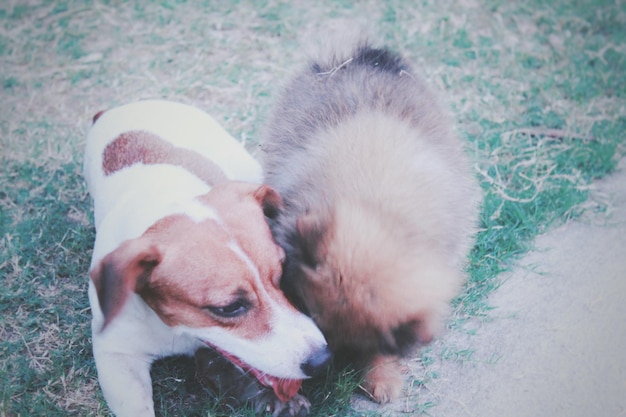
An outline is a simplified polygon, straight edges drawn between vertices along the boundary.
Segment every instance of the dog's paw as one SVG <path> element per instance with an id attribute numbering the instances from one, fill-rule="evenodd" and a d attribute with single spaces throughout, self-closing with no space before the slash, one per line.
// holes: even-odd
<path id="1" fill-rule="evenodd" d="M 307 398 L 297 393 L 290 401 L 283 402 L 276 397 L 272 392 L 267 392 L 262 401 L 258 401 L 255 410 L 257 414 L 263 412 L 274 417 L 305 417 L 309 415 L 311 405 Z M 263 406 L 263 401 L 266 404 Z"/>
<path id="2" fill-rule="evenodd" d="M 404 381 L 400 366 L 395 357 L 387 357 L 379 356 L 372 361 L 369 368 L 366 373 L 362 388 L 371 396 L 374 401 L 382 404 L 390 402 L 398 398 L 401 394 Z"/>

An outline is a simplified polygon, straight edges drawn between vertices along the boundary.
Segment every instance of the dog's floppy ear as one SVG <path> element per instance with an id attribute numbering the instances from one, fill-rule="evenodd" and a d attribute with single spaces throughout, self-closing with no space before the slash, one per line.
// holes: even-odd
<path id="1" fill-rule="evenodd" d="M 255 198 L 259 203 L 263 210 L 264 215 L 268 218 L 272 220 L 276 219 L 280 211 L 283 207 L 283 201 L 281 197 L 277 191 L 271 187 L 267 185 L 262 185 L 255 190 L 253 194 Z"/>
<path id="2" fill-rule="evenodd" d="M 115 250 L 103 258 L 97 266 L 91 271 L 90 276 L 96 288 L 99 304 L 105 319 L 102 331 L 118 315 L 131 293 L 139 290 L 147 284 L 153 269 L 157 266 L 161 259 L 161 254 L 157 247 L 143 237 L 126 241 Z"/>
<path id="3" fill-rule="evenodd" d="M 319 257 L 323 255 L 323 251 L 325 243 L 325 236 L 330 228 L 329 221 L 329 217 L 325 211 L 320 214 L 307 212 L 296 220 L 296 227 L 299 237 L 302 260 L 306 266 L 315 269 L 319 261 Z"/>

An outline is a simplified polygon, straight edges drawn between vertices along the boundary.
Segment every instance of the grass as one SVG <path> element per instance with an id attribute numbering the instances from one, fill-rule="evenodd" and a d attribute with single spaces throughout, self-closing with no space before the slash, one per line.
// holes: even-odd
<path id="1" fill-rule="evenodd" d="M 276 0 L 219 2 L 163 1 L 30 0 L 4 2 L 0 7 L 0 160 L 0 416 L 109 416 L 99 390 L 91 353 L 86 278 L 93 236 L 91 204 L 81 177 L 82 142 L 92 114 L 101 109 L 140 98 L 165 97 L 194 104 L 212 113 L 228 130 L 254 148 L 274 93 L 303 57 L 300 39 L 313 37 L 328 19 L 353 19 L 376 27 L 377 38 L 406 54 L 432 83 L 443 90 L 458 122 L 458 131 L 466 140 L 485 194 L 480 233 L 470 261 L 470 280 L 456 302 L 450 331 L 470 331 L 469 323 L 489 317 L 488 294 L 499 286 L 499 276 L 532 246 L 533 238 L 557 223 L 577 217 L 585 210 L 604 210 L 603 200 L 593 193 L 593 181 L 612 172 L 623 153 L 626 124 L 626 5 L 617 1 L 547 1 L 445 0 L 440 2 L 362 1 L 285 2 Z M 193 367 L 181 358 L 160 361 L 154 368 L 155 403 L 161 416 L 201 416 L 230 414 L 217 408 L 208 393 L 193 381 Z M 304 388 L 314 404 L 313 416 L 370 414 L 352 409 L 350 397 L 359 379 L 345 370 Z M 472 346 L 446 346 L 440 351 L 426 349 L 418 360 L 421 372 L 413 375 L 404 411 L 412 415 L 436 415 L 436 404 L 420 401 L 420 392 L 436 374 L 430 367 L 435 362 L 472 360 Z"/>

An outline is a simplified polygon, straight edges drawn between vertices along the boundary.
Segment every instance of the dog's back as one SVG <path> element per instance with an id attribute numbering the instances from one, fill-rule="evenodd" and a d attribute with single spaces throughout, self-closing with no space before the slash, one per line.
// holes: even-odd
<path id="1" fill-rule="evenodd" d="M 161 100 L 144 100 L 117 107 L 97 114 L 87 139 L 84 166 L 85 177 L 91 193 L 96 188 L 104 197 L 95 202 L 96 228 L 113 204 L 117 204 L 125 192 L 131 193 L 137 198 L 155 198 L 177 194 L 180 198 L 198 195 L 208 192 L 210 186 L 227 179 L 233 179 L 258 183 L 261 179 L 261 169 L 257 161 L 214 120 L 207 114 L 199 109 L 180 103 Z M 133 167 L 132 175 L 124 169 Z M 138 192 L 143 192 L 145 197 L 138 196 Z"/>
<path id="2" fill-rule="evenodd" d="M 439 238 L 446 240 L 445 246 L 455 254 L 458 265 L 467 253 L 475 226 L 478 194 L 462 144 L 454 132 L 453 123 L 442 109 L 437 98 L 421 78 L 414 75 L 409 64 L 398 55 L 386 49 L 374 48 L 360 41 L 350 53 L 340 55 L 335 53 L 319 61 L 313 62 L 289 84 L 280 97 L 262 142 L 262 160 L 266 182 L 280 191 L 288 209 L 275 230 L 282 245 L 290 247 L 290 237 L 284 235 L 284 228 L 293 229 L 297 216 L 334 204 L 337 197 L 345 200 L 367 198 L 400 215 L 399 222 L 413 223 L 423 218 L 446 217 Z"/>

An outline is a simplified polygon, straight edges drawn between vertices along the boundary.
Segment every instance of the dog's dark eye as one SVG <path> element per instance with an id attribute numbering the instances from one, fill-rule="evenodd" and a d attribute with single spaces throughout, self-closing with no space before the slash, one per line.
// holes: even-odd
<path id="1" fill-rule="evenodd" d="M 225 306 L 208 306 L 205 308 L 212 313 L 220 317 L 227 318 L 232 318 L 240 316 L 246 313 L 249 308 L 249 304 L 244 300 L 238 300 Z"/>

